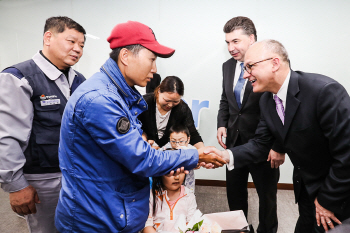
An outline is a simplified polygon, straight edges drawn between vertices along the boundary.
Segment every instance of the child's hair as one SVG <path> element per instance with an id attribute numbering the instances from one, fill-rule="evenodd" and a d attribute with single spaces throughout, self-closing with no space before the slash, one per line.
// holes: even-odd
<path id="1" fill-rule="evenodd" d="M 169 130 L 169 134 L 171 135 L 173 133 L 184 133 L 188 136 L 186 137 L 190 137 L 190 133 L 188 128 L 184 125 L 180 124 L 174 124 L 176 125 L 172 125 Z"/>
<path id="2" fill-rule="evenodd" d="M 156 199 L 157 201 L 157 194 L 162 194 L 165 188 L 163 184 L 162 177 L 162 176 L 159 177 L 152 177 L 152 185 L 153 203 L 153 216 L 155 216 L 156 204 L 157 204 Z M 169 150 L 176 150 L 178 149 L 169 148 Z M 184 182 L 183 185 L 185 182 L 186 176 L 185 174 Z"/>
<path id="3" fill-rule="evenodd" d="M 159 177 L 152 177 L 152 186 L 153 202 L 153 216 L 155 216 L 156 202 L 157 198 L 157 194 L 161 194 L 163 191 L 163 185 L 162 178 L 161 176 Z"/>

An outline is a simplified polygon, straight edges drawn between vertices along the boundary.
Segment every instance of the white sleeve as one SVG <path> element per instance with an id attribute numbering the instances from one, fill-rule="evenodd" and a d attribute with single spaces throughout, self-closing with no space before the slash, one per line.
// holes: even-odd
<path id="1" fill-rule="evenodd" d="M 189 194 L 188 192 L 189 198 L 188 209 L 188 213 L 186 217 L 186 222 L 188 223 L 190 221 L 194 214 L 197 209 L 197 207 L 195 195 L 191 192 Z"/>
<path id="2" fill-rule="evenodd" d="M 234 169 L 234 158 L 231 150 L 227 149 L 226 151 L 229 153 L 230 159 L 229 163 L 227 165 L 227 169 L 230 171 Z"/>
<path id="3" fill-rule="evenodd" d="M 32 102 L 30 101 L 33 92 L 31 87 L 25 78 L 20 79 L 13 75 L 8 73 L 0 73 L 0 153 L 0 182 L 4 191 L 13 192 L 20 190 L 28 186 L 28 182 L 23 175 L 23 167 L 26 161 L 25 157 L 23 153 L 28 145 L 29 138 L 31 133 L 33 116 L 34 115 Z"/>

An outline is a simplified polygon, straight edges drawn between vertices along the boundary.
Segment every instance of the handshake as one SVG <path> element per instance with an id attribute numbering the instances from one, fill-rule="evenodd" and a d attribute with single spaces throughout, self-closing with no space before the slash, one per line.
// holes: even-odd
<path id="1" fill-rule="evenodd" d="M 198 166 L 204 167 L 208 169 L 213 168 L 222 167 L 224 164 L 229 163 L 230 159 L 229 153 L 225 150 L 222 151 L 212 146 L 209 146 L 198 149 L 199 159 L 199 164 Z"/>
<path id="2" fill-rule="evenodd" d="M 229 153 L 225 150 L 221 151 L 216 148 L 212 146 L 206 146 L 208 147 L 203 147 L 199 149 L 198 150 L 199 158 L 197 167 L 195 169 L 202 167 L 209 169 L 221 167 L 226 164 L 230 162 L 230 157 Z M 182 167 L 172 171 L 167 175 L 165 175 L 169 177 L 179 175 L 177 174 L 183 173 L 187 174 L 190 172 L 186 170 Z"/>

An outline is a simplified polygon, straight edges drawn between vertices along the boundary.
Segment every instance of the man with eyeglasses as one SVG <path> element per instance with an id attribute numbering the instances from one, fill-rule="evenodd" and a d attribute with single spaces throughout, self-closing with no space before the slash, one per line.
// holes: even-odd
<path id="1" fill-rule="evenodd" d="M 245 143 L 253 137 L 258 124 L 260 115 L 259 100 L 263 93 L 253 93 L 251 84 L 243 79 L 243 63 L 245 58 L 245 54 L 248 49 L 257 39 L 256 30 L 254 24 L 248 17 L 234 17 L 225 24 L 224 29 L 228 50 L 232 57 L 223 64 L 223 88 L 217 120 L 218 129 L 217 132 L 217 138 L 219 143 L 224 149 L 234 147 Z M 279 178 L 279 167 L 284 161 L 284 154 L 279 154 L 271 151 L 269 158 L 272 162 L 265 161 L 254 164 L 250 164 L 241 168 L 232 170 L 226 169 L 226 178 L 227 196 L 230 210 L 243 210 L 247 218 L 248 210 L 248 194 L 247 185 L 249 172 L 251 174 L 259 197 L 259 224 L 257 232 L 262 233 L 273 233 L 277 232 L 278 223 L 277 218 L 277 206 L 276 201 L 277 185 Z M 226 143 L 223 142 L 222 137 L 227 137 Z"/>
<path id="2" fill-rule="evenodd" d="M 274 142 L 277 152 L 287 152 L 294 166 L 293 182 L 296 201 L 298 202 L 300 215 L 295 228 L 296 233 L 324 232 L 350 217 L 350 98 L 344 87 L 331 78 L 318 74 L 314 74 L 291 70 L 287 51 L 280 42 L 273 40 L 265 40 L 251 46 L 245 55 L 245 70 L 244 77 L 252 84 L 254 93 L 265 92 L 260 99 L 261 118 L 254 139 L 243 145 L 231 148 L 222 154 L 231 154 L 230 163 L 236 169 L 258 161 L 266 160 L 266 154 Z"/>

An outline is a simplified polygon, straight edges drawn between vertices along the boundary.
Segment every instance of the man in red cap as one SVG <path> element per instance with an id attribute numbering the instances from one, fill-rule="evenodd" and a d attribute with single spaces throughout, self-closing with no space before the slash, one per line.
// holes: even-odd
<path id="1" fill-rule="evenodd" d="M 157 56 L 166 58 L 171 56 L 175 51 L 158 43 L 152 30 L 147 26 L 138 22 L 129 21 L 118 25 L 113 29 L 108 41 L 112 50 L 110 57 L 102 66 L 99 72 L 95 74 L 77 89 L 67 103 L 62 122 L 59 151 L 60 165 L 62 173 L 62 187 L 59 201 L 56 211 L 56 227 L 61 233 L 68 232 L 137 232 L 143 229 L 148 216 L 149 198 L 150 191 L 148 177 L 155 176 L 170 175 L 192 169 L 200 162 L 211 163 L 217 167 L 225 164 L 225 160 L 214 154 L 204 154 L 205 147 L 199 150 L 157 151 L 141 138 L 142 132 L 137 116 L 147 108 L 146 102 L 133 86 L 145 86 L 157 70 L 156 65 Z"/>

